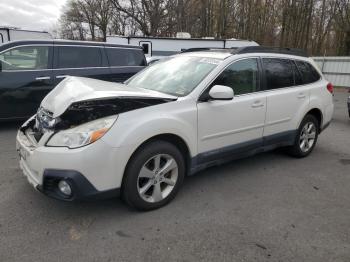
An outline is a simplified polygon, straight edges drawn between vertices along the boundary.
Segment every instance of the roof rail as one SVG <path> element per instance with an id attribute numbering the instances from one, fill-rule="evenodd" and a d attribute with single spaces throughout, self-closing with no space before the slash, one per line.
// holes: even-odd
<path id="1" fill-rule="evenodd" d="M 309 57 L 306 51 L 302 50 L 303 49 L 289 48 L 276 47 L 256 46 L 248 46 L 246 47 L 242 47 L 232 51 L 231 53 L 233 54 L 237 54 L 256 53 L 275 53 L 292 55 L 296 56 Z"/>
<path id="2" fill-rule="evenodd" d="M 226 50 L 227 52 L 232 51 L 236 48 L 228 48 L 212 47 L 200 47 L 198 48 L 193 48 L 183 49 L 182 48 L 181 53 L 193 52 L 204 51 L 211 51 L 209 50 L 218 51 L 224 51 Z"/>

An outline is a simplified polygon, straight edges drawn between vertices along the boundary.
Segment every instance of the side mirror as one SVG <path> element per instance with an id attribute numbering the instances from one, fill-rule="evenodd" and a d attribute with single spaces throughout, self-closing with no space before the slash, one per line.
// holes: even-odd
<path id="1" fill-rule="evenodd" d="M 227 86 L 220 85 L 216 85 L 212 87 L 209 92 L 209 97 L 214 100 L 232 100 L 234 97 L 234 92 L 232 88 Z"/>

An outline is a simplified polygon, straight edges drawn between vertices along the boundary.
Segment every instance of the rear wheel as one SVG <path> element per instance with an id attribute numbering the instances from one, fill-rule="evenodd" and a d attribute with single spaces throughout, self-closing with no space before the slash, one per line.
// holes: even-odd
<path id="1" fill-rule="evenodd" d="M 301 123 L 296 136 L 295 141 L 293 146 L 289 148 L 289 153 L 294 156 L 297 157 L 305 157 L 311 153 L 315 146 L 318 138 L 319 130 L 319 124 L 317 119 L 312 115 L 306 115 Z"/>
<path id="2" fill-rule="evenodd" d="M 122 192 L 124 200 L 131 206 L 140 210 L 152 210 L 163 206 L 170 202 L 175 196 L 179 189 L 183 181 L 185 172 L 185 166 L 182 154 L 174 145 L 165 141 L 153 141 L 145 145 L 138 150 L 131 159 L 128 165 L 125 175 Z"/>

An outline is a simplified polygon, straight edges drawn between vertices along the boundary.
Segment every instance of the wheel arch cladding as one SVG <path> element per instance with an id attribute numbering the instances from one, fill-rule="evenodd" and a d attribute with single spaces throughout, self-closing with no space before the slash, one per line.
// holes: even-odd
<path id="1" fill-rule="evenodd" d="M 316 108 L 312 108 L 314 109 L 309 110 L 306 115 L 312 115 L 317 119 L 319 126 L 319 132 L 322 128 L 323 120 L 323 115 L 320 109 Z"/>
<path id="2" fill-rule="evenodd" d="M 163 134 L 159 134 L 152 137 L 146 140 L 139 145 L 134 151 L 128 161 L 127 166 L 128 166 L 132 158 L 136 153 L 139 150 L 144 146 L 149 143 L 155 141 L 165 141 L 172 144 L 173 145 L 180 151 L 184 158 L 185 163 L 186 173 L 188 173 L 190 169 L 191 163 L 191 156 L 189 147 L 185 140 L 179 136 L 175 134 L 169 133 L 165 133 Z M 125 171 L 127 168 L 126 166 Z"/>

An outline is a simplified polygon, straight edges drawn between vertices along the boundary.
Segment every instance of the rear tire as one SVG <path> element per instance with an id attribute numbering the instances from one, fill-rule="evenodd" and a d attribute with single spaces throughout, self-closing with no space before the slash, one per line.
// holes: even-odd
<path id="1" fill-rule="evenodd" d="M 317 142 L 318 137 L 320 129 L 318 121 L 313 115 L 309 114 L 305 116 L 300 125 L 297 133 L 295 138 L 294 145 L 288 148 L 288 153 L 293 156 L 299 158 L 305 157 L 309 155 L 313 150 Z"/>
<path id="2" fill-rule="evenodd" d="M 139 148 L 129 161 L 124 177 L 122 189 L 122 197 L 127 204 L 139 210 L 146 211 L 159 208 L 169 203 L 176 195 L 183 182 L 185 174 L 185 164 L 184 157 L 176 146 L 168 142 L 159 140 L 150 142 Z"/>

